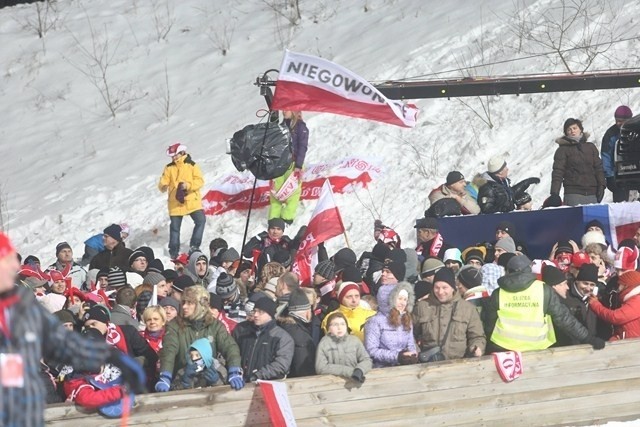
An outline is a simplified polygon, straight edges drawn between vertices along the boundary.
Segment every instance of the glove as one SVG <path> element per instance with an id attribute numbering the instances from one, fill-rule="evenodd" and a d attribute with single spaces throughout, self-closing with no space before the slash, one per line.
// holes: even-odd
<path id="1" fill-rule="evenodd" d="M 111 348 L 109 357 L 104 361 L 113 365 L 120 369 L 124 383 L 128 386 L 128 388 L 136 394 L 144 393 L 145 389 L 146 377 L 145 373 L 141 365 L 133 358 L 115 348 Z"/>
<path id="2" fill-rule="evenodd" d="M 162 371 L 160 374 L 160 378 L 158 382 L 156 383 L 155 387 L 155 391 L 158 392 L 168 392 L 170 388 L 172 378 L 172 374 L 167 371 Z"/>
<path id="3" fill-rule="evenodd" d="M 416 364 L 418 360 L 416 354 L 407 355 L 404 353 L 408 350 L 404 350 L 398 353 L 398 361 L 400 365 L 403 365 Z"/>
<path id="4" fill-rule="evenodd" d="M 600 203 L 602 200 L 604 196 L 604 193 L 605 187 L 599 187 L 597 191 L 596 192 L 596 198 L 598 203 Z"/>
<path id="5" fill-rule="evenodd" d="M 191 388 L 191 385 L 192 381 L 196 374 L 196 367 L 195 363 L 187 363 L 187 364 L 184 369 L 183 375 L 181 379 L 181 385 L 185 388 Z M 157 392 L 162 390 L 157 390 L 157 386 L 156 384 L 156 388 Z M 170 384 L 170 379 L 169 382 Z"/>
<path id="6" fill-rule="evenodd" d="M 184 183 L 180 182 L 178 186 L 176 192 L 176 199 L 179 203 L 184 204 L 185 201 L 186 191 L 184 184 Z"/>
<path id="7" fill-rule="evenodd" d="M 302 177 L 302 172 L 301 168 L 297 168 L 296 166 L 293 173 L 296 180 L 301 181 Z"/>
<path id="8" fill-rule="evenodd" d="M 204 378 L 207 384 L 208 385 L 212 385 L 216 384 L 219 380 L 219 375 L 217 371 L 213 365 L 209 368 L 204 370 L 203 375 Z"/>
<path id="9" fill-rule="evenodd" d="M 359 368 L 355 368 L 351 376 L 351 378 L 360 383 L 364 383 L 365 379 L 365 377 L 363 371 Z"/>
<path id="10" fill-rule="evenodd" d="M 602 350 L 605 346 L 605 341 L 597 337 L 593 336 L 592 337 L 588 337 L 586 342 L 591 345 L 592 345 L 593 349 L 598 350 Z"/>
<path id="11" fill-rule="evenodd" d="M 229 373 L 228 380 L 231 387 L 235 390 L 239 390 L 243 388 L 245 384 L 243 378 L 243 373 L 241 368 L 237 367 L 230 367 L 228 373 Z"/>
<path id="12" fill-rule="evenodd" d="M 616 189 L 615 177 L 611 176 L 612 177 L 606 177 L 606 188 L 613 193 Z"/>

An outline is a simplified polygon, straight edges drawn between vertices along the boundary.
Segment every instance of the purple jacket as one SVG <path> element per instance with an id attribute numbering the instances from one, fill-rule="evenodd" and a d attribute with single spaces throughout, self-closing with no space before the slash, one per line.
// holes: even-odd
<path id="1" fill-rule="evenodd" d="M 398 365 L 398 354 L 403 350 L 417 352 L 415 342 L 413 335 L 413 325 L 409 331 L 405 331 L 402 326 L 394 327 L 389 324 L 388 316 L 391 308 L 389 298 L 392 291 L 396 285 L 384 285 L 379 288 L 377 296 L 379 310 L 377 314 L 368 319 L 364 327 L 365 337 L 365 347 L 372 359 L 374 368 Z"/>
<path id="2" fill-rule="evenodd" d="M 308 147 L 309 130 L 303 120 L 299 120 L 291 131 L 293 156 L 296 168 L 301 168 L 303 167 Z M 290 127 L 291 119 L 286 119 L 282 122 L 285 126 Z"/>

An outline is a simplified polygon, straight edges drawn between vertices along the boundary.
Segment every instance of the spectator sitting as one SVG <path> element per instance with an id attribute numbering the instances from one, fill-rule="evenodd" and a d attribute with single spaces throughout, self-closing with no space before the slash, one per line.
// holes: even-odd
<path id="1" fill-rule="evenodd" d="M 433 190 L 431 192 L 428 197 L 430 202 L 432 204 L 441 199 L 447 197 L 452 198 L 458 202 L 461 207 L 461 211 L 463 215 L 480 213 L 480 208 L 474 198 L 467 192 L 466 187 L 467 183 L 463 174 L 458 171 L 453 171 L 448 173 L 445 183 Z"/>
<path id="2" fill-rule="evenodd" d="M 213 357 L 214 353 L 210 342 L 205 338 L 198 338 L 189 347 L 186 363 L 185 367 L 179 370 L 171 386 L 171 390 L 180 390 L 205 387 L 224 384 L 223 377 L 218 370 L 221 369 L 226 373 L 223 366 Z"/>

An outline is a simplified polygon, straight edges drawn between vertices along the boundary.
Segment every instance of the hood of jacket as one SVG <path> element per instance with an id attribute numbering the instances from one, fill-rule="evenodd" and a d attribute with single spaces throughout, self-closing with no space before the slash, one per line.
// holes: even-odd
<path id="1" fill-rule="evenodd" d="M 213 353 L 212 349 L 211 344 L 207 338 L 200 338 L 192 343 L 189 347 L 198 351 L 200 354 L 207 368 L 211 367 L 213 363 Z M 191 363 L 191 357 L 188 351 L 186 355 L 187 359 L 187 363 Z"/>
<path id="2" fill-rule="evenodd" d="M 522 291 L 526 289 L 537 279 L 536 275 L 530 272 L 517 272 L 513 273 L 510 273 L 498 279 L 498 283 L 499 287 L 509 292 L 518 292 Z"/>
<path id="3" fill-rule="evenodd" d="M 578 141 L 576 141 L 564 135 L 556 139 L 555 141 L 558 145 L 563 146 L 577 145 L 581 143 L 586 143 L 590 137 L 590 133 L 586 132 L 583 132 L 583 134 L 582 138 Z"/>
<path id="4" fill-rule="evenodd" d="M 400 282 L 395 285 L 385 285 L 381 286 L 378 292 L 378 311 L 386 316 L 390 313 L 391 308 L 395 307 L 395 302 L 401 290 L 407 291 L 408 295 L 408 301 L 406 311 L 410 313 L 413 309 L 415 302 L 415 295 L 412 286 L 407 282 Z"/>
<path id="5" fill-rule="evenodd" d="M 204 256 L 207 258 L 207 267 L 208 265 L 208 258 L 200 251 L 194 251 L 189 257 L 187 268 L 193 277 L 200 278 L 197 274 L 196 271 L 196 264 L 199 257 Z M 207 273 L 202 277 L 206 277 L 206 276 L 209 272 L 207 268 Z"/>

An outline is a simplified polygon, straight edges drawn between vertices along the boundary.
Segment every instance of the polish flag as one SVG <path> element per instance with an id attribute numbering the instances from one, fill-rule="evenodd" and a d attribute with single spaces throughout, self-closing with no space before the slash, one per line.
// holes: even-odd
<path id="1" fill-rule="evenodd" d="M 617 248 L 622 240 L 634 238 L 637 231 L 640 227 L 640 202 L 619 203 L 613 203 L 608 205 L 610 231 L 613 247 Z"/>
<path id="2" fill-rule="evenodd" d="M 345 230 L 339 210 L 334 200 L 330 181 L 326 180 L 323 185 L 320 197 L 298 248 L 292 269 L 299 277 L 301 284 L 307 286 L 311 285 L 313 274 L 313 269 L 317 263 L 317 247 L 320 243 L 344 233 Z"/>
<path id="3" fill-rule="evenodd" d="M 296 427 L 296 422 L 288 397 L 286 383 L 273 381 L 259 380 L 257 382 L 262 393 L 268 411 L 272 426 L 279 427 Z"/>
<path id="4" fill-rule="evenodd" d="M 418 110 L 416 106 L 387 98 L 374 86 L 363 78 L 337 64 L 318 57 L 292 52 L 286 50 L 280 70 L 272 105 L 273 110 L 293 110 L 326 112 L 382 122 L 405 127 L 415 127 Z"/>

